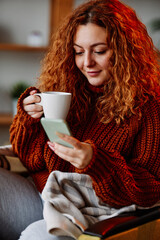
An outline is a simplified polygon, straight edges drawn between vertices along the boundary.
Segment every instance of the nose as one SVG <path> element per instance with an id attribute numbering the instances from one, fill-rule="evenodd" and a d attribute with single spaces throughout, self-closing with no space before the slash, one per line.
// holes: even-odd
<path id="1" fill-rule="evenodd" d="M 91 53 L 87 52 L 86 54 L 85 52 L 84 61 L 84 66 L 89 67 L 94 65 L 95 63 L 94 59 Z"/>

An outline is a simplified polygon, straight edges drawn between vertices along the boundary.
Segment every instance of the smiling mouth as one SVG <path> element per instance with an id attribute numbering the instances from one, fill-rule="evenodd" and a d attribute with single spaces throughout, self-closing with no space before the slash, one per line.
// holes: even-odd
<path id="1" fill-rule="evenodd" d="M 87 72 L 88 75 L 92 77 L 98 76 L 101 71 L 91 71 Z"/>

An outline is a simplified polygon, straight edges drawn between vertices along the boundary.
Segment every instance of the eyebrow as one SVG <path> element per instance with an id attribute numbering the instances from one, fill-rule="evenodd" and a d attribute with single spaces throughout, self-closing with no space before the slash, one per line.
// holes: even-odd
<path id="1" fill-rule="evenodd" d="M 97 46 L 102 45 L 106 46 L 107 44 L 103 42 L 97 42 L 99 43 L 92 44 L 91 47 L 93 47 Z M 75 43 L 74 42 L 74 46 L 76 46 L 80 48 L 81 48 L 83 47 L 79 45 Z"/>

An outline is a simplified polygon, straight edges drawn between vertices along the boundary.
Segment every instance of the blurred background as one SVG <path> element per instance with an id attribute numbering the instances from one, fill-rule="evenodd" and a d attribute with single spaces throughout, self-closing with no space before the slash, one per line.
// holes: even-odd
<path id="1" fill-rule="evenodd" d="M 16 102 L 21 92 L 23 92 L 26 87 L 35 85 L 40 72 L 41 62 L 49 44 L 50 38 L 64 17 L 74 8 L 86 0 L 16 0 L 0 0 L 0 145 L 9 143 L 9 127 L 16 112 Z M 134 8 L 142 22 L 147 26 L 147 29 L 156 47 L 160 50 L 160 0 L 124 0 L 123 2 Z"/>

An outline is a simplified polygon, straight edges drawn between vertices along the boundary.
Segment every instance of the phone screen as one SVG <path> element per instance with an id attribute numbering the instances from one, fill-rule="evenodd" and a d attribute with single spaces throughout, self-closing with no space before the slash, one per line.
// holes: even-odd
<path id="1" fill-rule="evenodd" d="M 40 118 L 42 119 L 40 120 L 43 127 L 48 137 L 51 142 L 56 142 L 67 147 L 69 147 L 73 148 L 74 147 L 70 144 L 59 138 L 56 134 L 56 132 L 58 132 L 66 134 L 70 136 L 71 136 L 71 132 L 68 126 L 66 121 L 59 119 L 55 120 L 53 119 L 49 119 L 42 117 L 44 118 Z"/>

